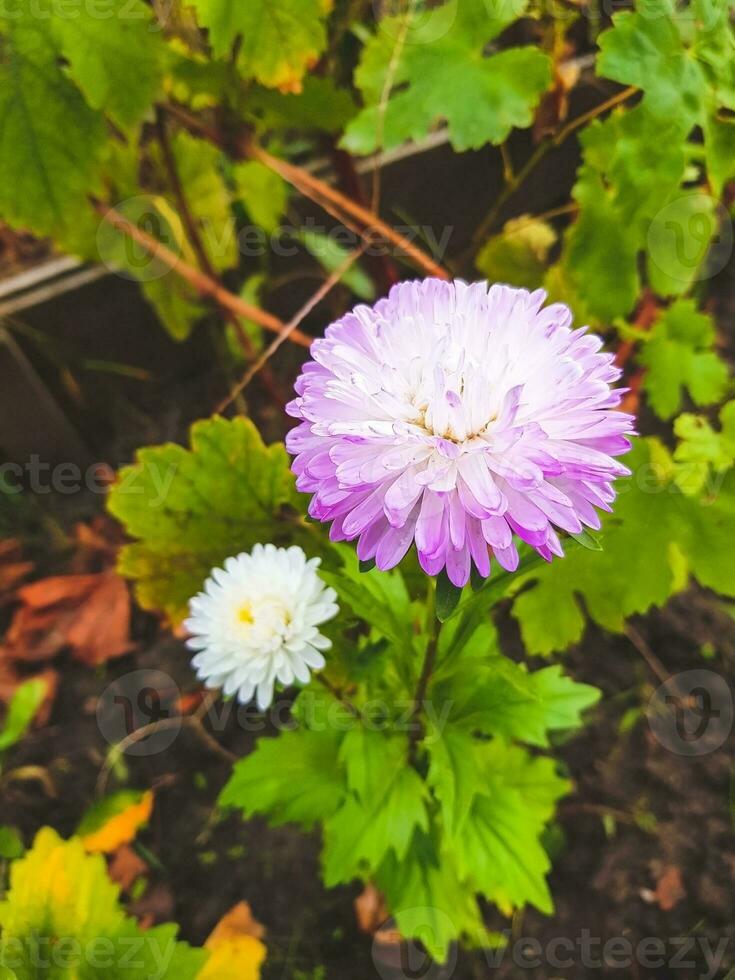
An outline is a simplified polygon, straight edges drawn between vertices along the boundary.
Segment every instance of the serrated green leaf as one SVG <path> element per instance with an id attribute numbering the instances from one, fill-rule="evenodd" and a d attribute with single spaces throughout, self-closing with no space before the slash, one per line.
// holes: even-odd
<path id="1" fill-rule="evenodd" d="M 486 57 L 485 46 L 523 13 L 525 7 L 506 4 L 491 6 L 482 0 L 464 0 L 446 5 L 446 24 L 432 36 L 421 37 L 422 23 L 427 11 L 420 5 L 410 13 L 383 19 L 365 47 L 355 79 L 366 106 L 348 125 L 342 142 L 346 149 L 363 155 L 380 148 L 389 149 L 408 139 L 421 140 L 439 120 L 446 120 L 452 146 L 459 151 L 502 142 L 514 127 L 530 126 L 538 100 L 551 81 L 551 62 L 546 54 L 534 47 L 512 48 Z"/>
<path id="2" fill-rule="evenodd" d="M 314 731 L 301 728 L 281 733 L 277 738 L 260 738 L 252 753 L 236 763 L 233 772 L 218 800 L 220 806 L 241 809 L 246 816 L 264 815 L 273 826 L 294 822 L 307 826 L 326 819 L 340 807 L 348 790 L 339 757 L 341 735 L 334 730 Z"/>
<path id="3" fill-rule="evenodd" d="M 9 223 L 42 235 L 52 234 L 63 238 L 71 246 L 79 219 L 78 214 L 89 210 L 87 196 L 99 189 L 99 171 L 105 139 L 105 127 L 102 118 L 89 107 L 73 83 L 62 71 L 53 37 L 44 19 L 34 18 L 30 12 L 20 9 L 16 16 L 5 20 L 0 17 L 0 127 L 4 149 L 0 157 L 0 216 Z"/>
<path id="4" fill-rule="evenodd" d="M 735 533 L 735 478 L 731 470 L 709 498 L 686 498 L 673 481 L 674 471 L 659 473 L 653 443 L 639 439 L 627 461 L 633 470 L 633 476 L 619 482 L 619 496 L 612 514 L 604 520 L 602 533 L 603 551 L 597 554 L 579 548 L 558 563 L 537 569 L 526 578 L 536 585 L 520 594 L 514 601 L 513 614 L 520 621 L 522 637 L 529 652 L 543 654 L 564 649 L 581 638 L 585 623 L 579 598 L 593 620 L 611 631 L 622 630 L 626 617 L 663 603 L 686 584 L 688 571 L 701 583 L 726 595 L 735 594 L 735 555 L 729 543 Z M 519 588 L 526 581 L 517 579 Z"/>
<path id="5" fill-rule="evenodd" d="M 309 75 L 304 79 L 302 91 L 298 93 L 284 93 L 261 87 L 250 89 L 242 111 L 258 129 L 269 130 L 276 128 L 285 129 L 316 129 L 332 134 L 340 132 L 358 110 L 350 90 L 338 88 L 332 78 Z"/>
<path id="6" fill-rule="evenodd" d="M 638 239 L 634 226 L 621 224 L 612 194 L 607 190 L 600 176 L 588 164 L 580 169 L 573 194 L 580 207 L 580 215 L 568 232 L 565 244 L 564 268 L 582 299 L 599 319 L 608 321 L 631 310 L 638 296 L 640 285 L 637 267 Z M 615 263 L 609 260 L 614 253 Z"/>
<path id="7" fill-rule="evenodd" d="M 675 419 L 674 433 L 680 441 L 675 449 L 674 458 L 676 469 L 674 480 L 684 494 L 696 497 L 709 489 L 708 484 L 712 477 L 716 479 L 735 464 L 735 401 L 731 401 L 724 406 L 720 413 L 721 431 L 715 431 L 706 418 L 686 413 Z"/>
<path id="8" fill-rule="evenodd" d="M 106 113 L 125 130 L 140 121 L 155 99 L 161 79 L 161 63 L 163 51 L 162 32 L 153 21 L 149 7 L 140 0 L 113 0 L 112 4 L 106 6 L 104 17 L 87 4 L 75 6 L 69 15 L 61 4 L 52 4 L 53 16 L 51 29 L 58 36 L 60 51 L 68 62 L 70 75 L 82 91 L 91 107 Z"/>
<path id="9" fill-rule="evenodd" d="M 129 535 L 138 540 L 122 549 L 119 562 L 121 573 L 135 580 L 138 599 L 145 608 L 164 610 L 175 622 L 184 618 L 189 599 L 196 594 L 211 571 L 230 556 L 251 548 L 255 543 L 293 541 L 294 531 L 279 518 L 283 507 L 297 505 L 297 496 L 284 447 L 279 443 L 266 448 L 252 421 L 240 417 L 230 421 L 216 417 L 193 424 L 191 432 L 191 451 L 172 443 L 140 450 L 136 465 L 122 469 L 108 499 L 108 510 L 124 524 Z"/>
<path id="10" fill-rule="evenodd" d="M 718 401 L 724 393 L 728 378 L 727 367 L 711 349 L 715 335 L 713 322 L 709 316 L 698 311 L 694 300 L 677 300 L 656 322 L 640 355 L 640 361 L 647 368 L 644 384 L 651 406 L 661 418 L 668 419 L 680 409 L 683 389 L 687 389 L 697 405 L 706 405 Z"/>
<path id="11" fill-rule="evenodd" d="M 365 800 L 349 797 L 341 808 L 324 823 L 323 877 L 328 888 L 350 880 L 355 876 L 377 870 L 390 851 L 399 862 L 404 860 L 415 831 L 428 829 L 427 794 L 424 782 L 412 767 L 404 765 L 384 781 L 378 794 Z"/>
<path id="12" fill-rule="evenodd" d="M 591 686 L 580 684 L 563 675 L 558 665 L 531 672 L 527 671 L 506 658 L 498 658 L 491 665 L 474 670 L 470 678 L 460 665 L 454 676 L 432 690 L 432 696 L 438 703 L 451 705 L 449 723 L 464 730 L 516 740 L 540 747 L 549 747 L 549 732 L 580 728 L 583 711 L 599 699 L 599 691 Z"/>
<path id="13" fill-rule="evenodd" d="M 320 0 L 249 0 L 245 3 L 234 0 L 192 0 L 201 24 L 209 29 L 210 42 L 216 56 L 227 55 L 237 37 L 241 38 L 237 62 L 243 77 L 253 78 L 267 86 L 298 92 L 306 69 L 314 63 L 326 44 L 326 34 L 324 19 L 327 6 Z"/>
<path id="14" fill-rule="evenodd" d="M 614 16 L 612 28 L 604 32 L 599 39 L 600 52 L 597 62 L 597 73 L 627 85 L 634 85 L 644 89 L 647 108 L 660 119 L 681 118 L 691 128 L 701 117 L 701 107 L 706 87 L 706 78 L 701 65 L 686 46 L 674 18 L 658 0 L 642 0 L 635 12 L 625 11 Z"/>
<path id="15" fill-rule="evenodd" d="M 474 892 L 458 874 L 451 855 L 442 855 L 435 839 L 427 834 L 416 832 L 404 860 L 400 861 L 390 852 L 375 876 L 376 884 L 385 896 L 402 936 L 418 938 L 436 962 L 443 963 L 446 959 L 450 943 L 461 938 L 468 939 L 481 946 L 487 937 Z"/>

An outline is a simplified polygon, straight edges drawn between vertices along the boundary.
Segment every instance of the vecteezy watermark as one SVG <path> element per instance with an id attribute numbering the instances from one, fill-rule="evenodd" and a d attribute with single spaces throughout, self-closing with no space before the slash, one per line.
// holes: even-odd
<path id="1" fill-rule="evenodd" d="M 3 493 L 13 495 L 28 492 L 39 495 L 57 494 L 70 495 L 84 491 L 104 495 L 116 478 L 113 470 L 108 464 L 100 462 L 84 467 L 72 462 L 51 463 L 42 459 L 38 454 L 31 454 L 26 461 L 9 461 L 0 464 L 0 483 Z M 149 460 L 144 472 L 134 467 L 128 468 L 117 476 L 116 489 L 117 494 L 147 495 L 147 505 L 153 508 L 162 506 L 170 491 L 178 467 L 172 464 L 161 465 Z"/>
<path id="2" fill-rule="evenodd" d="M 305 236 L 310 240 L 308 250 L 317 260 L 332 261 L 335 247 L 348 252 L 360 246 L 367 257 L 404 257 L 407 253 L 406 245 L 421 244 L 432 252 L 437 261 L 441 261 L 447 252 L 455 226 L 443 226 L 437 229 L 430 225 L 393 225 L 393 230 L 403 239 L 404 245 L 386 239 L 374 228 L 365 238 L 342 226 L 325 226 L 308 216 L 300 226 L 284 224 L 271 233 L 254 223 L 238 228 L 232 222 L 220 225 L 204 220 L 200 232 L 207 252 L 216 260 L 225 260 L 238 254 L 251 259 L 271 254 L 281 258 L 293 258 L 303 253 Z M 98 228 L 96 239 L 99 260 L 118 276 L 149 283 L 177 270 L 178 263 L 184 260 L 183 235 L 175 213 L 163 213 L 161 204 L 149 196 L 142 195 L 120 202 Z M 146 243 L 152 239 L 165 249 L 167 254 L 155 253 Z"/>
<path id="3" fill-rule="evenodd" d="M 123 976 L 129 971 L 136 971 L 132 974 L 141 980 L 161 980 L 168 975 L 176 944 L 173 939 L 164 940 L 149 936 L 100 936 L 82 941 L 73 936 L 41 935 L 34 933 L 23 938 L 12 936 L 4 938 L 2 965 L 11 971 L 22 970 L 25 977 L 30 967 L 34 976 L 63 975 L 83 976 L 95 971 L 110 971 L 110 975 Z"/>
<path id="4" fill-rule="evenodd" d="M 298 705 L 298 717 L 294 717 L 291 698 L 278 699 L 265 713 L 256 710 L 253 704 L 243 704 L 232 698 L 215 698 L 198 718 L 214 735 L 220 735 L 231 727 L 250 734 L 259 734 L 267 730 L 291 731 L 302 726 L 313 732 L 347 733 L 358 727 L 362 730 L 410 735 L 421 732 L 425 744 L 431 744 L 441 737 L 454 702 L 425 699 L 418 707 L 413 699 L 386 700 L 372 699 L 358 707 L 325 694 L 308 691 L 301 695 Z M 158 669 L 140 669 L 117 678 L 102 693 L 97 704 L 97 721 L 100 732 L 110 745 L 119 747 L 122 755 L 150 756 L 170 749 L 186 720 L 180 713 L 181 690 L 172 677 Z"/>
<path id="5" fill-rule="evenodd" d="M 712 196 L 697 190 L 684 194 L 670 202 L 652 219 L 647 232 L 647 249 L 652 268 L 677 283 L 688 283 L 714 277 L 725 268 L 733 252 L 733 226 L 727 210 Z"/>
<path id="6" fill-rule="evenodd" d="M 673 753 L 684 756 L 701 756 L 715 751 L 725 742 L 732 730 L 734 713 L 732 692 L 725 678 L 711 670 L 697 669 L 673 675 L 655 691 L 647 706 L 647 719 L 652 732 L 661 745 Z"/>
<path id="7" fill-rule="evenodd" d="M 377 972 L 383 980 L 450 980 L 456 967 L 457 957 L 457 948 L 455 944 L 450 946 L 447 959 L 443 964 L 436 963 L 426 952 L 426 946 L 431 947 L 441 935 L 454 934 L 455 928 L 449 916 L 440 909 L 428 906 L 411 908 L 401 912 L 400 922 L 402 931 L 413 938 L 399 942 L 386 942 L 381 932 L 376 933 L 372 948 L 372 959 Z"/>
<path id="8" fill-rule="evenodd" d="M 687 971 L 682 975 L 688 980 L 712 980 L 721 970 L 730 941 L 725 937 L 715 942 L 704 936 L 646 937 L 635 939 L 628 936 L 601 937 L 593 935 L 590 929 L 582 929 L 575 936 L 563 935 L 553 937 L 543 942 L 534 937 L 513 937 L 507 928 L 499 935 L 497 944 L 481 951 L 489 969 L 496 969 L 505 963 L 511 963 L 519 970 L 569 970 L 580 967 L 588 971 L 604 970 L 607 976 L 611 970 L 620 970 L 622 976 L 627 977 L 633 967 L 649 970 L 667 969 L 673 977 L 678 970 Z M 410 941 L 389 945 L 377 938 L 373 946 L 373 962 L 381 980 L 451 980 L 456 968 L 457 956 L 455 947 L 450 947 L 447 963 L 441 965 L 435 964 L 420 945 L 420 937 L 435 936 L 439 928 L 445 934 L 457 933 L 447 912 L 436 908 L 416 908 L 400 913 L 403 931 L 416 937 Z"/>
<path id="9" fill-rule="evenodd" d="M 167 750 L 177 738 L 182 724 L 179 706 L 181 692 L 173 679 L 161 670 L 141 669 L 121 676 L 111 683 L 102 693 L 97 703 L 96 717 L 100 732 L 110 745 L 124 747 L 124 754 L 134 756 L 151 756 Z"/>

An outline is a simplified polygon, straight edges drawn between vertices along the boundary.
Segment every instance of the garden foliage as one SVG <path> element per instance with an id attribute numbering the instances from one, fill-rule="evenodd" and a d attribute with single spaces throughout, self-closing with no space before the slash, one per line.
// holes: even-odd
<path id="1" fill-rule="evenodd" d="M 292 729 L 266 739 L 235 766 L 221 806 L 322 831 L 322 871 L 328 886 L 363 878 L 378 885 L 404 936 L 416 934 L 415 909 L 434 910 L 421 941 L 442 961 L 451 942 L 489 943 L 477 898 L 487 898 L 506 914 L 526 904 L 550 912 L 548 830 L 557 803 L 572 787 L 553 759 L 553 744 L 579 727 L 599 692 L 570 678 L 556 655 L 581 639 L 588 619 L 611 631 L 696 581 L 724 596 L 735 597 L 735 414 L 707 290 L 732 242 L 727 185 L 735 176 L 735 48 L 728 0 L 646 0 L 601 21 L 587 5 L 559 21 L 543 5 L 451 0 L 439 5 L 410 0 L 376 21 L 371 3 L 322 0 L 195 0 L 194 5 L 113 2 L 114 16 L 101 22 L 84 6 L 73 21 L 51 0 L 20 0 L 0 17 L 0 217 L 90 261 L 104 260 L 137 280 L 169 333 L 184 340 L 206 312 L 206 303 L 185 278 L 160 266 L 100 216 L 112 205 L 135 225 L 142 214 L 155 219 L 145 227 L 191 266 L 202 243 L 210 273 L 227 273 L 250 303 L 266 303 L 275 273 L 268 249 L 254 259 L 238 253 L 236 234 L 246 224 L 273 235 L 289 206 L 292 188 L 252 147 L 263 146 L 279 161 L 301 163 L 335 146 L 357 157 L 421 141 L 442 129 L 455 153 L 500 145 L 508 162 L 513 131 L 531 127 L 540 109 L 566 100 L 564 62 L 572 45 L 595 51 L 594 81 L 612 96 L 605 112 L 590 112 L 575 129 L 582 159 L 563 215 L 533 216 L 523 204 L 523 180 L 533 181 L 533 167 L 507 175 L 517 215 L 505 224 L 492 212 L 459 274 L 547 289 L 618 351 L 654 436 L 640 437 L 626 462 L 633 468 L 597 540 L 565 541 L 567 557 L 547 566 L 525 554 L 516 575 L 500 572 L 455 594 L 421 575 L 411 554 L 392 573 L 361 567 L 351 546 L 331 544 L 325 530 L 308 519 L 282 444 L 266 445 L 250 419 L 213 417 L 193 425 L 190 449 L 171 444 L 141 449 L 133 465 L 121 471 L 108 505 L 130 535 L 119 569 L 134 581 L 139 603 L 178 624 L 212 568 L 258 542 L 295 543 L 322 559 L 322 576 L 337 592 L 341 614 L 324 629 L 334 642 L 325 671 L 295 695 Z M 5 937 L 21 936 L 59 915 L 65 935 L 132 934 L 98 860 L 44 832 L 15 875 L 0 915 Z M 503 654 L 492 618 L 499 602 L 513 611 L 528 656 L 519 663 Z M 356 302 L 379 292 L 364 262 L 344 282 Z M 344 259 L 303 228 L 300 245 L 333 271 Z M 202 954 L 177 943 L 178 976 L 196 976 Z M 72 869 L 85 888 L 89 907 L 66 902 Z M 54 881 L 32 877 L 42 853 L 50 862 Z M 554 139 L 541 136 L 531 164 L 553 151 Z M 245 325 L 256 350 L 264 343 L 258 325 Z M 561 110 L 552 124 L 557 137 L 570 125 Z"/>

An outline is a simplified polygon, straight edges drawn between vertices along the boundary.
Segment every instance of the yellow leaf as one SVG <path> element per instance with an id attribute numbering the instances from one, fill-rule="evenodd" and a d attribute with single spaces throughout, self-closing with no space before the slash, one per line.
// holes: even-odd
<path id="1" fill-rule="evenodd" d="M 197 980 L 260 980 L 260 967 L 266 956 L 267 950 L 261 939 L 265 930 L 255 919 L 247 902 L 241 902 L 229 911 L 219 922 L 205 943 L 205 948 L 211 951 L 211 957 L 198 975 Z"/>

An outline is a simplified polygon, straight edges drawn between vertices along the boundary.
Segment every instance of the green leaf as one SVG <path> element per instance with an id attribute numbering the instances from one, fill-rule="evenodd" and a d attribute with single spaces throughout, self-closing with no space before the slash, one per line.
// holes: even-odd
<path id="1" fill-rule="evenodd" d="M 403 860 L 416 828 L 426 830 L 428 826 L 426 786 L 414 768 L 408 765 L 408 737 L 358 726 L 346 734 L 340 749 L 340 761 L 345 765 L 350 793 L 341 808 L 325 822 L 323 862 L 325 881 L 328 887 L 350 879 L 363 871 L 376 870 L 391 849 L 399 860 Z"/>
<path id="2" fill-rule="evenodd" d="M 161 926 L 143 931 L 134 919 L 127 917 L 118 902 L 118 889 L 109 878 L 105 861 L 99 856 L 87 856 L 80 840 L 62 841 L 50 827 L 40 830 L 30 851 L 11 865 L 10 890 L 0 906 L 0 966 L 13 969 L 19 978 L 39 977 L 39 963 L 47 960 L 51 947 L 58 949 L 52 974 L 44 970 L 44 974 L 62 980 L 70 980 L 82 976 L 91 980 L 143 980 L 152 976 L 183 980 L 194 980 L 207 958 L 207 953 L 176 941 L 176 926 Z"/>
<path id="3" fill-rule="evenodd" d="M 48 690 L 46 682 L 41 679 L 30 679 L 21 684 L 15 691 L 11 699 L 4 722 L 0 728 L 0 754 L 20 741 L 32 722 L 47 694 Z"/>
<path id="4" fill-rule="evenodd" d="M 0 859 L 11 860 L 21 857 L 25 851 L 23 840 L 19 832 L 13 827 L 6 825 L 0 825 Z"/>
<path id="5" fill-rule="evenodd" d="M 60 51 L 69 63 L 68 73 L 82 91 L 91 107 L 106 113 L 125 130 L 140 121 L 155 99 L 161 79 L 162 33 L 151 17 L 150 8 L 140 0 L 113 0 L 112 5 L 106 5 L 103 17 L 94 8 L 84 4 L 73 8 L 73 13 L 67 14 L 62 4 L 52 4 L 53 12 L 52 31 L 58 36 Z"/>
<path id="6" fill-rule="evenodd" d="M 196 138 L 184 131 L 178 131 L 171 140 L 171 147 L 179 178 L 190 213 L 195 222 L 204 248 L 213 266 L 220 271 L 237 265 L 239 258 L 237 236 L 231 209 L 231 198 L 222 173 L 223 159 L 219 149 L 203 140 Z M 170 178 L 157 150 L 154 154 L 163 181 L 167 186 Z M 173 208 L 178 208 L 178 202 L 169 185 L 169 201 Z M 186 236 L 182 235 L 181 248 L 188 251 Z M 191 256 L 190 263 L 196 264 L 195 256 Z"/>
<path id="7" fill-rule="evenodd" d="M 124 524 L 129 535 L 138 540 L 122 549 L 119 561 L 120 573 L 135 580 L 138 598 L 144 608 L 164 610 L 175 622 L 184 618 L 189 600 L 201 587 L 211 570 L 227 558 L 262 542 L 293 542 L 294 535 L 289 525 L 280 518 L 283 507 L 297 505 L 297 496 L 284 447 L 279 443 L 266 448 L 252 422 L 241 417 L 230 421 L 216 417 L 195 423 L 191 431 L 191 451 L 172 443 L 140 450 L 136 465 L 122 469 L 108 499 L 108 510 Z"/>
<path id="8" fill-rule="evenodd" d="M 297 231 L 297 237 L 311 254 L 323 267 L 329 273 L 335 272 L 345 261 L 347 257 L 353 249 L 347 248 L 342 245 L 330 234 L 324 234 L 314 229 L 304 228 Z M 361 299 L 368 301 L 375 299 L 376 294 L 375 285 L 359 263 L 355 262 L 341 277 L 341 281 L 351 289 L 353 293 Z"/>
<path id="9" fill-rule="evenodd" d="M 461 0 L 429 13 L 430 17 L 447 19 L 430 36 L 421 36 L 427 12 L 422 4 L 411 13 L 382 19 L 375 34 L 366 43 L 355 79 L 366 106 L 348 125 L 342 142 L 346 149 L 362 155 L 380 148 L 389 149 L 409 139 L 421 140 L 439 120 L 446 120 L 452 146 L 459 151 L 482 147 L 486 142 L 502 143 L 513 128 L 530 126 L 534 110 L 551 79 L 551 60 L 536 47 L 512 48 L 486 56 L 487 45 L 524 12 L 525 4 L 488 6 L 484 0 Z"/>
<path id="10" fill-rule="evenodd" d="M 335 547 L 344 564 L 338 573 L 324 569 L 319 573 L 325 582 L 336 590 L 341 602 L 346 603 L 354 613 L 409 655 L 413 655 L 412 632 L 412 614 L 409 596 L 401 574 L 397 569 L 387 572 L 376 569 L 369 571 L 361 570 L 357 557 L 353 549 L 343 544 Z"/>
<path id="11" fill-rule="evenodd" d="M 328 819 L 342 804 L 347 789 L 344 775 L 339 761 L 340 735 L 335 730 L 315 731 L 301 728 L 281 733 L 277 738 L 259 738 L 253 752 L 236 763 L 233 772 L 218 801 L 220 806 L 241 809 L 246 816 L 264 815 L 273 826 L 294 822 L 307 826 Z"/>
<path id="12" fill-rule="evenodd" d="M 320 0 L 249 0 L 245 3 L 234 0 L 192 0 L 200 21 L 209 31 L 209 38 L 215 55 L 220 56 L 228 54 L 236 38 L 241 38 L 237 63 L 243 77 L 255 79 L 266 86 L 297 92 L 307 68 L 315 62 L 327 42 L 324 22 L 325 4 Z"/>
<path id="13" fill-rule="evenodd" d="M 478 946 L 484 944 L 487 936 L 474 892 L 458 874 L 452 855 L 441 854 L 436 838 L 417 831 L 404 860 L 400 861 L 390 851 L 375 877 L 376 886 L 383 892 L 402 936 L 419 939 L 435 961 L 441 963 L 446 960 L 450 943 L 463 937 Z"/>
<path id="14" fill-rule="evenodd" d="M 714 494 L 701 499 L 684 496 L 674 482 L 675 468 L 662 473 L 655 442 L 639 439 L 627 461 L 633 470 L 633 476 L 619 482 L 614 512 L 604 519 L 602 537 L 604 550 L 599 554 L 579 548 L 561 560 L 515 580 L 517 588 L 534 581 L 534 587 L 520 593 L 514 601 L 513 613 L 520 623 L 522 636 L 528 652 L 543 654 L 564 649 L 581 638 L 585 623 L 580 600 L 593 620 L 609 630 L 622 630 L 627 617 L 664 603 L 674 592 L 686 586 L 688 571 L 702 584 L 726 595 L 735 594 L 735 555 L 729 543 L 735 531 L 735 474 L 729 470 Z"/>
<path id="15" fill-rule="evenodd" d="M 105 139 L 105 129 L 103 119 L 89 107 L 73 83 L 60 69 L 56 47 L 45 20 L 36 18 L 24 10 L 16 10 L 17 16 L 0 21 L 0 128 L 4 149 L 0 157 L 0 216 L 9 223 L 42 235 L 63 236 L 68 243 L 73 239 L 80 213 L 89 210 L 87 195 L 99 189 L 99 166 Z"/>
<path id="16" fill-rule="evenodd" d="M 426 803 L 427 792 L 424 782 L 415 770 L 405 764 L 385 782 L 376 796 L 363 801 L 350 796 L 341 808 L 324 823 L 323 877 L 328 888 L 359 875 L 376 871 L 389 853 L 393 852 L 398 861 L 403 861 L 417 829 L 425 830 L 429 827 Z"/>
<path id="17" fill-rule="evenodd" d="M 288 186 L 280 176 L 257 161 L 249 161 L 235 166 L 232 171 L 237 195 L 244 205 L 253 221 L 261 226 L 269 233 L 275 232 L 287 207 L 289 193 Z"/>
<path id="18" fill-rule="evenodd" d="M 701 108 L 707 82 L 702 66 L 685 44 L 675 19 L 671 14 L 673 5 L 655 0 L 641 0 L 635 13 L 627 11 L 613 16 L 613 27 L 602 34 L 599 39 L 600 52 L 597 62 L 597 73 L 627 85 L 634 85 L 644 89 L 646 107 L 661 120 L 679 118 L 690 128 L 701 119 Z"/>
<path id="19" fill-rule="evenodd" d="M 243 112 L 259 130 L 286 129 L 293 130 L 316 129 L 333 134 L 339 133 L 356 113 L 357 107 L 349 90 L 337 88 L 332 78 L 309 75 L 304 79 L 302 92 L 296 93 L 282 93 L 271 89 L 256 87 L 250 90 L 243 106 Z"/>
<path id="20" fill-rule="evenodd" d="M 533 290 L 542 286 L 549 253 L 556 241 L 556 234 L 550 223 L 525 215 L 507 221 L 501 233 L 489 239 L 476 258 L 476 267 L 491 282 L 498 282 Z"/>
<path id="21" fill-rule="evenodd" d="M 727 368 L 712 349 L 715 337 L 715 330 L 712 318 L 698 311 L 694 300 L 679 300 L 663 313 L 650 332 L 640 356 L 640 362 L 647 368 L 644 384 L 651 406 L 661 418 L 668 419 L 680 410 L 682 395 L 682 389 L 686 388 L 697 405 L 705 405 L 717 402 L 723 396 L 728 380 Z"/>
<path id="22" fill-rule="evenodd" d="M 454 585 L 450 580 L 445 570 L 442 570 L 436 578 L 436 615 L 439 621 L 443 623 L 448 619 L 459 603 L 463 593 L 463 589 Z"/>
<path id="23" fill-rule="evenodd" d="M 541 837 L 558 799 L 569 791 L 569 783 L 556 776 L 553 760 L 533 757 L 522 749 L 495 740 L 481 743 L 482 766 L 478 773 L 482 789 L 476 794 L 460 832 L 452 837 L 450 847 L 460 875 L 470 881 L 473 887 L 495 903 L 507 914 L 529 902 L 544 912 L 552 912 L 552 903 L 545 877 L 550 867 L 550 861 L 541 843 Z"/>
<path id="24" fill-rule="evenodd" d="M 471 809 L 475 796 L 485 790 L 477 776 L 482 771 L 483 745 L 472 733 L 452 725 L 443 731 L 434 731 L 424 743 L 429 750 L 430 766 L 427 780 L 441 804 L 443 820 L 448 832 L 453 835 L 459 835 Z"/>
<path id="25" fill-rule="evenodd" d="M 694 282 L 706 274 L 706 267 L 701 271 L 706 260 L 711 244 L 718 234 L 721 219 L 715 201 L 709 194 L 698 191 L 690 191 L 682 194 L 661 210 L 651 222 L 647 237 L 648 277 L 654 290 L 661 296 L 677 296 L 687 291 Z"/>
<path id="26" fill-rule="evenodd" d="M 675 450 L 673 459 L 676 467 L 674 480 L 685 495 L 696 496 L 709 489 L 708 485 L 712 478 L 716 479 L 735 464 L 735 401 L 729 401 L 720 412 L 721 432 L 715 431 L 706 418 L 686 413 L 675 419 L 674 432 L 680 441 Z"/>
<path id="27" fill-rule="evenodd" d="M 611 193 L 606 189 L 600 175 L 586 164 L 580 170 L 572 195 L 580 206 L 580 215 L 571 227 L 566 238 L 564 264 L 565 270 L 582 299 L 599 318 L 608 321 L 631 310 L 638 296 L 640 285 L 637 265 L 638 241 L 634 226 L 622 224 Z M 610 255 L 615 255 L 615 263 L 610 262 Z"/>
<path id="28" fill-rule="evenodd" d="M 432 696 L 437 703 L 451 705 L 449 723 L 464 730 L 513 739 L 540 747 L 549 747 L 549 732 L 570 730 L 581 727 L 583 711 L 598 700 L 600 691 L 590 686 L 578 683 L 563 675 L 559 666 L 552 666 L 530 673 L 506 658 L 498 658 L 486 667 L 477 666 L 469 678 L 461 661 L 454 676 L 432 690 Z"/>

